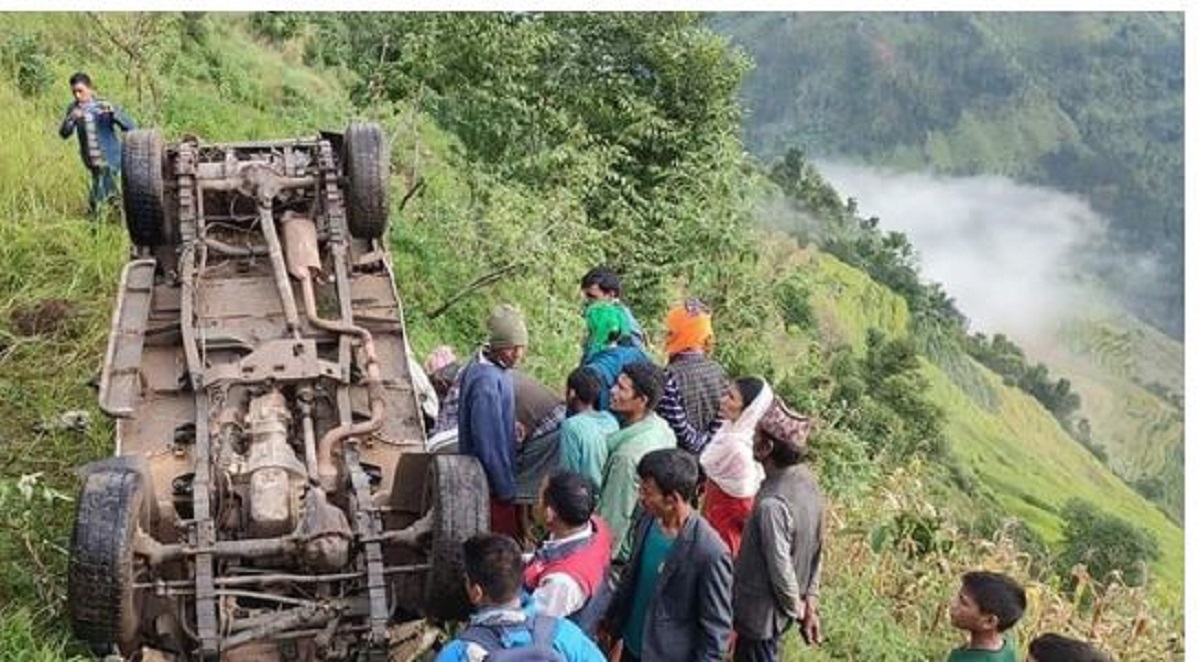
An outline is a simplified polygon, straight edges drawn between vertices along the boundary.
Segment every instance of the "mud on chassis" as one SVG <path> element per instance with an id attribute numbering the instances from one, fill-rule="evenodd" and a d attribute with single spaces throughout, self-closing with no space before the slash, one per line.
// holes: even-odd
<path id="1" fill-rule="evenodd" d="M 100 407 L 116 419 L 116 454 L 85 467 L 72 539 L 69 572 L 70 617 L 75 634 L 96 652 L 146 660 L 405 660 L 433 642 L 432 623 L 465 617 L 468 607 L 462 581 L 461 540 L 488 527 L 486 480 L 473 458 L 426 453 L 423 423 L 408 367 L 402 310 L 386 249 L 388 156 L 383 134 L 375 124 L 352 123 L 345 133 L 282 141 L 206 145 L 191 137 L 167 146 L 156 130 L 129 133 L 122 161 L 126 219 L 134 249 L 122 275 L 101 380 Z"/>

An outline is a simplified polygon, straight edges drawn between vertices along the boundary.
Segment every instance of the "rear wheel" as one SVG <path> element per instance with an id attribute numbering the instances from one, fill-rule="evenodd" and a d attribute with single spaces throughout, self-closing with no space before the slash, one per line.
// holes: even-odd
<path id="1" fill-rule="evenodd" d="M 378 124 L 353 122 L 349 125 L 344 136 L 345 170 L 347 177 L 347 218 L 351 235 L 360 239 L 379 239 L 386 233 L 389 207 L 388 188 L 390 158 L 382 129 Z"/>
<path id="2" fill-rule="evenodd" d="M 71 625 L 76 636 L 98 654 L 110 654 L 114 647 L 126 656 L 131 655 L 138 645 L 142 599 L 133 589 L 136 574 L 132 542 L 144 507 L 144 488 L 141 474 L 131 469 L 105 468 L 88 474 L 79 496 L 68 570 L 68 591 Z"/>
<path id="3" fill-rule="evenodd" d="M 151 247 L 174 244 L 178 241 L 172 220 L 174 216 L 168 208 L 164 183 L 164 171 L 165 153 L 163 140 L 159 130 L 134 130 L 125 137 L 122 153 L 122 183 L 124 208 L 127 228 L 132 243 L 138 246 Z"/>
<path id="4" fill-rule="evenodd" d="M 425 614 L 437 620 L 464 620 L 470 614 L 471 606 L 465 593 L 462 542 L 474 535 L 489 530 L 488 485 L 482 467 L 474 458 L 461 455 L 434 455 L 431 460 L 426 492 L 433 515 L 433 529 L 429 560 L 431 565 L 426 584 Z"/>

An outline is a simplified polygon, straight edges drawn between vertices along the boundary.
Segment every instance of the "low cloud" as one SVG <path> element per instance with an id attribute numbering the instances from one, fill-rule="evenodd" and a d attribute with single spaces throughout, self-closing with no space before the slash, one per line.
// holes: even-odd
<path id="1" fill-rule="evenodd" d="M 999 176 L 949 177 L 915 173 L 896 173 L 840 163 L 818 163 L 822 175 L 845 197 L 857 200 L 859 217 L 878 216 L 881 229 L 905 232 L 920 255 L 922 280 L 940 282 L 971 321 L 971 329 L 988 333 L 1002 332 L 1028 343 L 1044 340 L 1057 321 L 1088 303 L 1095 303 L 1098 295 L 1081 277 L 1083 258 L 1104 234 L 1105 222 L 1082 198 L 1051 189 L 1027 185 Z"/>

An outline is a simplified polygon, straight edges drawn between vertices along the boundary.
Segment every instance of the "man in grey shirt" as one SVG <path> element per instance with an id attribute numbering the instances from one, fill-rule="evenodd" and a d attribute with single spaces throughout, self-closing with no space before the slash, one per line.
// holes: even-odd
<path id="1" fill-rule="evenodd" d="M 764 466 L 766 476 L 758 491 L 750 517 L 744 529 L 741 549 L 734 565 L 734 626 L 737 636 L 734 654 L 734 662 L 762 662 L 778 660 L 778 641 L 794 620 L 800 628 L 802 637 L 810 645 L 820 643 L 821 637 L 817 601 L 821 563 L 823 498 L 814 476 L 804 461 L 807 455 L 806 440 L 810 425 L 808 418 L 795 414 L 777 398 L 757 426 L 754 447 L 755 458 Z"/>

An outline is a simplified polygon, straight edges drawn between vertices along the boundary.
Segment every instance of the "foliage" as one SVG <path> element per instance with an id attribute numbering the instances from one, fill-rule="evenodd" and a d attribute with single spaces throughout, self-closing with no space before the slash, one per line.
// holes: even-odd
<path id="1" fill-rule="evenodd" d="M 794 146 L 819 156 L 846 157 L 882 165 L 955 174 L 1001 174 L 1083 195 L 1100 214 L 1113 221 L 1103 242 L 1095 247 L 1087 268 L 1140 317 L 1179 339 L 1183 328 L 1183 21 L 1181 13 L 827 13 L 736 13 L 713 15 L 710 23 L 753 56 L 756 66 L 741 89 L 749 117 L 744 133 L 749 149 L 766 158 L 778 157 Z M 1160 278 L 1130 278 L 1131 271 L 1111 268 L 1115 254 L 1125 262 L 1151 261 L 1164 266 Z"/>
<path id="2" fill-rule="evenodd" d="M 1065 575 L 1072 575 L 1076 564 L 1083 564 L 1091 575 L 1106 579 L 1112 574 L 1130 586 L 1140 586 L 1147 580 L 1147 564 L 1158 559 L 1162 555 L 1157 541 L 1146 531 L 1120 518 L 1103 512 L 1089 502 L 1073 498 L 1063 506 L 1062 515 L 1066 525 L 1064 531 L 1064 547 L 1059 556 L 1059 570 Z"/>
<path id="3" fill-rule="evenodd" d="M 1009 574 L 1025 587 L 1028 606 L 1012 632 L 1017 649 L 1022 651 L 1033 636 L 1050 630 L 1093 641 L 1121 660 L 1177 659 L 1182 653 L 1182 614 L 1157 612 L 1144 588 L 1080 573 L 1079 591 L 1060 592 L 1057 578 L 1020 539 L 1028 534 L 1012 519 L 997 520 L 990 530 L 972 529 L 942 507 L 932 485 L 923 480 L 927 469 L 914 462 L 887 471 L 870 494 L 857 496 L 853 503 L 837 499 L 829 505 L 825 558 L 841 560 L 823 566 L 821 606 L 826 642 L 819 648 L 806 648 L 791 631 L 785 638 L 784 660 L 943 660 L 950 649 L 961 644 L 964 635 L 950 626 L 947 609 L 964 571 L 983 569 Z M 969 523 L 978 519 L 979 513 L 969 513 Z"/>
<path id="4" fill-rule="evenodd" d="M 978 333 L 966 337 L 965 349 L 974 358 L 1002 377 L 1006 384 L 1018 387 L 1036 399 L 1070 431 L 1072 424 L 1072 417 L 1080 407 L 1081 401 L 1080 396 L 1072 390 L 1070 381 L 1064 377 L 1054 380 L 1045 364 L 1028 365 L 1022 348 L 1001 333 L 994 334 L 990 339 L 984 334 Z"/>
<path id="5" fill-rule="evenodd" d="M 636 308 L 661 309 L 667 300 L 667 271 L 685 277 L 701 272 L 709 258 L 747 250 L 745 238 L 729 231 L 729 219 L 739 213 L 738 179 L 733 171 L 742 158 L 737 136 L 738 109 L 734 95 L 746 63 L 690 14 L 448 14 L 324 15 L 314 19 L 318 29 L 309 53 L 318 62 L 349 66 L 360 78 L 355 93 L 358 101 L 410 102 L 427 111 L 460 140 L 464 159 L 499 180 L 515 182 L 539 193 L 569 188 L 579 199 L 584 225 L 604 237 L 598 244 L 602 260 L 621 270 L 630 285 L 626 297 Z"/>
<path id="6" fill-rule="evenodd" d="M 685 294 L 700 296 L 716 310 L 717 358 L 731 374 L 763 374 L 789 404 L 813 416 L 812 462 L 831 501 L 827 581 L 822 601 L 831 633 L 827 647 L 804 652 L 813 659 L 926 659 L 943 656 L 952 635 L 938 613 L 961 568 L 984 561 L 999 520 L 1015 512 L 1029 519 L 1029 545 L 1056 532 L 1056 496 L 1080 491 L 1094 502 L 1108 475 L 1071 443 L 1030 399 L 1010 391 L 982 367 L 979 376 L 995 393 L 994 411 L 973 409 L 924 355 L 928 335 L 918 322 L 953 304 L 912 286 L 905 298 L 838 258 L 757 228 L 752 219 L 762 200 L 790 198 L 741 152 L 734 95 L 744 61 L 690 15 L 414 15 L 104 15 L 100 18 L 121 42 L 148 46 L 137 75 L 123 76 L 129 55 L 118 48 L 96 48 L 79 16 L 32 16 L 18 20 L 29 34 L 60 34 L 53 70 L 61 78 L 72 58 L 92 62 L 107 95 L 126 103 L 135 117 L 175 135 L 197 131 L 210 140 L 277 137 L 343 126 L 348 115 L 378 119 L 392 144 L 395 204 L 389 241 L 410 340 L 418 356 L 444 342 L 466 354 L 480 341 L 485 313 L 497 301 L 516 302 L 527 314 L 533 343 L 525 369 L 555 390 L 578 358 L 578 275 L 601 261 L 616 263 L 629 287 L 628 301 L 656 340 L 665 303 Z M 41 472 L 38 484 L 66 494 L 76 485 L 71 467 L 111 451 L 111 426 L 99 416 L 88 382 L 102 353 L 113 289 L 127 249 L 124 229 L 81 222 L 83 176 L 76 155 L 51 134 L 62 105 L 55 94 L 26 99 L 14 92 L 0 117 L 16 134 L 0 159 L 0 409 L 6 425 L 0 451 L 1 482 Z M 45 581 L 10 579 L 0 620 L 0 648 L 11 640 L 54 657 L 63 638 L 61 565 L 71 518 L 70 503 L 33 500 L 30 510 L 32 553 L 20 533 L 0 528 L 0 547 L 14 566 L 46 564 Z M 869 237 L 855 211 L 803 161 L 816 232 L 844 233 L 847 260 L 859 254 L 898 290 L 921 282 L 899 239 Z M 19 332 L 13 311 L 33 309 L 51 299 L 69 302 L 72 319 L 50 334 Z M 988 448 L 1019 458 L 1033 485 L 1021 511 L 997 481 L 1007 476 Z M 89 410 L 99 423 L 82 432 L 38 427 L 68 407 Z M 1164 650 L 1175 621 L 1167 614 L 1160 625 L 1126 647 L 1129 656 Z M 1117 483 L 1107 493 L 1123 516 L 1141 512 Z M 891 526 L 888 543 L 871 552 L 866 533 L 880 522 Z M 1026 432 L 1037 453 L 1008 451 L 1013 426 Z M 162 96 L 137 96 L 150 72 L 159 74 Z M 1142 593 L 1113 613 L 1111 623 L 1139 604 L 1159 618 Z M 965 535 L 960 523 L 986 520 L 988 526 Z M 1164 544 L 1164 565 L 1175 564 L 1174 544 Z M 1113 629 L 1114 645 L 1126 645 L 1126 631 Z M 31 631 L 45 646 L 26 645 Z M 0 91 L 16 90 L 0 76 Z"/>
<path id="7" fill-rule="evenodd" d="M 18 90 L 26 97 L 34 96 L 47 90 L 52 81 L 47 50 L 39 38 L 32 35 L 18 33 L 3 35 L 0 39 L 0 58 L 3 62 L 5 70 L 15 82 Z"/>

